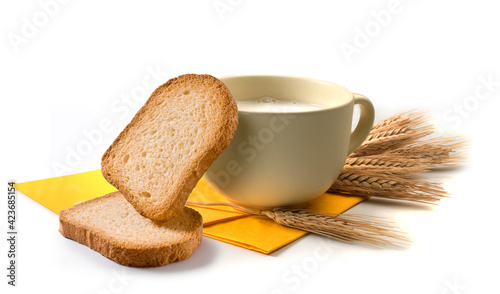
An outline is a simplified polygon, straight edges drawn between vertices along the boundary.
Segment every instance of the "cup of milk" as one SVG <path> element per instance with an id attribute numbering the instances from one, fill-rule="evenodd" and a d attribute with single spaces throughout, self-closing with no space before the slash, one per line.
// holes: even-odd
<path id="1" fill-rule="evenodd" d="M 207 182 L 230 202 L 244 206 L 263 209 L 303 204 L 326 192 L 340 174 L 347 156 L 355 150 L 366 138 L 373 124 L 374 118 L 374 108 L 369 99 L 362 95 L 353 93 L 340 85 L 315 79 L 291 76 L 271 75 L 243 75 L 219 78 L 228 87 L 238 104 L 238 126 L 232 141 L 204 175 Z M 359 104 L 361 111 L 360 118 L 355 130 L 351 132 L 353 110 L 354 104 Z"/>

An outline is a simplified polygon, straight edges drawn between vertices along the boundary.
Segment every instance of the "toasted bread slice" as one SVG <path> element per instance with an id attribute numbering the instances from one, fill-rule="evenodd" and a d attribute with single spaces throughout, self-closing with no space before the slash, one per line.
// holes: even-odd
<path id="1" fill-rule="evenodd" d="M 167 222 L 157 222 L 141 216 L 119 192 L 114 192 L 79 204 L 61 211 L 59 216 L 60 224 L 59 232 L 65 237 L 76 241 L 123 265 L 137 267 L 152 267 L 164 265 L 169 263 L 183 260 L 189 257 L 202 240 L 202 217 L 198 212 L 186 206 L 173 218 Z"/>
<path id="2" fill-rule="evenodd" d="M 208 168 L 229 144 L 237 127 L 237 108 L 236 103 L 226 86 L 216 78 L 209 75 L 186 74 L 170 80 L 155 90 L 149 99 L 103 155 L 101 169 L 106 180 L 118 189 L 140 214 L 153 220 L 167 221 L 183 210 L 187 197 Z"/>

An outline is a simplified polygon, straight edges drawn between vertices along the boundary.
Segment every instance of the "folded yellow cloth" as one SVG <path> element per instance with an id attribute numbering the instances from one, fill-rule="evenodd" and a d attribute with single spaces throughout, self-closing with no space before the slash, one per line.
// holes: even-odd
<path id="1" fill-rule="evenodd" d="M 284 246 L 305 235 L 306 232 L 282 226 L 263 216 L 251 216 L 225 206 L 209 206 L 205 207 L 191 206 L 203 216 L 204 227 L 203 232 L 206 236 L 249 249 L 268 254 Z M 15 184 L 15 188 L 24 194 L 56 213 L 84 201 L 116 191 L 102 176 L 100 170 L 34 181 Z M 308 209 L 318 212 L 341 213 L 365 199 L 361 197 L 349 197 L 325 193 L 309 203 Z M 223 196 L 214 191 L 202 178 L 189 197 L 190 200 L 206 202 L 226 202 Z"/>

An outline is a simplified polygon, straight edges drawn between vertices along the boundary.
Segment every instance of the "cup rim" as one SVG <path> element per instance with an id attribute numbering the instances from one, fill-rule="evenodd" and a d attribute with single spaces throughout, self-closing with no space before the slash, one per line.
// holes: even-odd
<path id="1" fill-rule="evenodd" d="M 353 93 L 345 87 L 335 83 L 319 79 L 313 78 L 290 75 L 268 74 L 249 74 L 247 75 L 233 75 L 223 76 L 219 78 L 223 83 L 223 79 L 234 78 L 251 78 L 255 77 L 266 78 L 288 78 L 304 80 L 317 83 L 325 84 L 330 86 L 334 86 L 346 92 L 353 98 Z M 264 114 L 262 115 L 277 114 L 283 114 L 281 115 L 291 114 L 295 115 L 311 113 L 331 111 L 332 109 L 336 109 L 347 105 L 354 102 L 352 98 L 350 99 L 352 100 L 332 106 L 328 106 L 322 105 L 324 108 L 301 111 L 274 112 L 261 112 L 238 110 L 239 113 Z M 238 100 L 235 98 L 236 102 Z"/>

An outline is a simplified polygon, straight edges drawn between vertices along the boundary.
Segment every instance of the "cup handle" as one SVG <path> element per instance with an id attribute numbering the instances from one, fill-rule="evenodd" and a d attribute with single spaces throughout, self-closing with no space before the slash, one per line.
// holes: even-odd
<path id="1" fill-rule="evenodd" d="M 351 134 L 349 146 L 348 151 L 348 155 L 355 151 L 364 141 L 368 135 L 373 125 L 374 121 L 374 109 L 373 105 L 369 99 L 361 94 L 357 94 L 353 93 L 354 100 L 354 104 L 359 104 L 361 112 L 359 121 L 355 129 Z"/>

